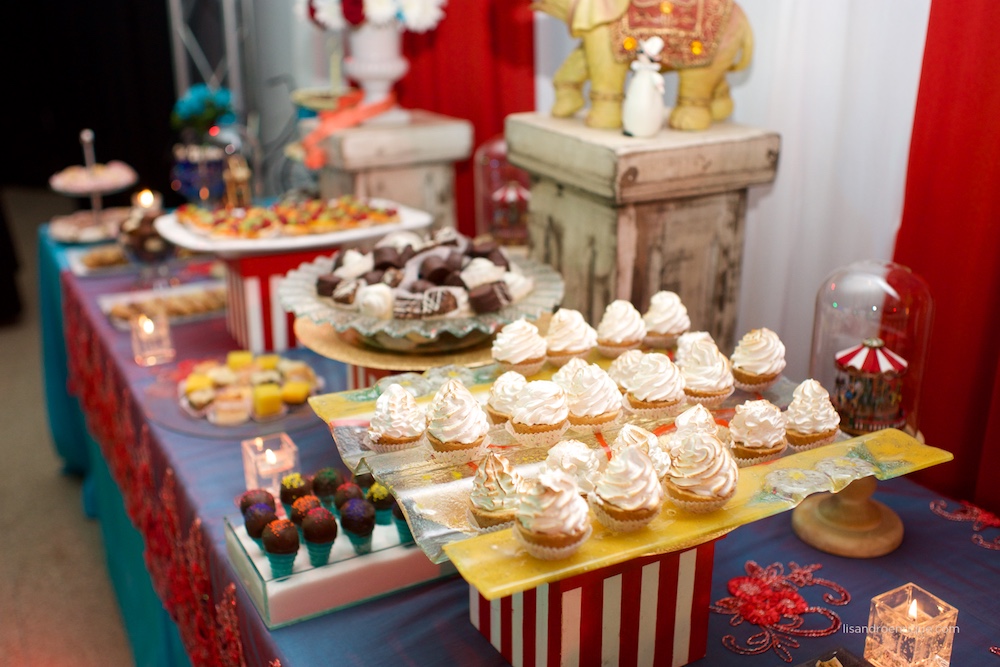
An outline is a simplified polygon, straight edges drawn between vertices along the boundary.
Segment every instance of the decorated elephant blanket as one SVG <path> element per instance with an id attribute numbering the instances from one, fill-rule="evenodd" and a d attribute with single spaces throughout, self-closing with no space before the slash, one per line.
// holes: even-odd
<path id="1" fill-rule="evenodd" d="M 673 68 L 688 68 L 706 65 L 713 59 L 715 51 L 733 6 L 733 0 L 632 0 L 628 9 L 613 26 L 615 56 L 620 63 L 635 59 L 639 41 L 658 35 L 664 40 L 665 46 L 661 55 L 661 65 Z"/>

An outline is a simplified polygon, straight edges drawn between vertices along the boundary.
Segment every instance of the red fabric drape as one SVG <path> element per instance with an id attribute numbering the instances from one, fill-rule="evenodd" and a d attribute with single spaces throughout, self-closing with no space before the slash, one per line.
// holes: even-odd
<path id="1" fill-rule="evenodd" d="M 1000 182 L 1000 75 L 1000 43 L 995 34 L 1000 21 L 1000 4 L 994 0 L 971 0 L 960 3 L 932 0 L 911 144 L 903 216 L 894 258 L 928 280 L 935 306 L 935 316 L 921 398 L 921 429 L 928 443 L 954 452 L 956 461 L 921 472 L 918 480 L 948 495 L 970 500 L 994 511 L 1000 510 L 1000 374 Z"/>
<path id="2" fill-rule="evenodd" d="M 474 147 L 503 132 L 503 119 L 510 113 L 533 110 L 535 105 L 534 84 L 533 17 L 529 0 L 454 0 L 445 6 L 446 17 L 433 32 L 422 34 L 406 33 L 404 40 L 404 52 L 410 61 L 411 70 L 397 88 L 401 105 L 408 108 L 420 108 L 471 121 L 474 127 Z M 456 205 L 460 231 L 473 235 L 475 226 L 472 161 L 466 160 L 456 166 Z"/>

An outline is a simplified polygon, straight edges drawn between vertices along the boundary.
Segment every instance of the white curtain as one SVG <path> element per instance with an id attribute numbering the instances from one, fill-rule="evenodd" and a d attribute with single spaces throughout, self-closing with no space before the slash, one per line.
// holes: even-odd
<path id="1" fill-rule="evenodd" d="M 804 378 L 808 372 L 815 295 L 823 280 L 833 269 L 863 258 L 890 258 L 901 214 L 911 126 L 919 78 L 930 0 L 857 0 L 834 2 L 795 0 L 739 0 L 755 32 L 754 60 L 748 71 L 729 75 L 735 103 L 734 122 L 775 130 L 782 135 L 782 153 L 775 183 L 750 190 L 738 332 L 765 325 L 777 331 L 787 347 L 788 377 Z M 551 75 L 572 46 L 564 27 L 546 16 L 536 22 L 538 111 L 547 112 L 552 104 Z M 667 75 L 667 102 L 671 105 L 676 93 L 676 77 Z"/>

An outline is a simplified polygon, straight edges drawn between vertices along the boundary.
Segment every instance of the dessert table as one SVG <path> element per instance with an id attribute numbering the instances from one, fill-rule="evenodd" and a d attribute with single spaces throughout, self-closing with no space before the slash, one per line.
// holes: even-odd
<path id="1" fill-rule="evenodd" d="M 236 347 L 221 317 L 172 327 L 178 358 L 166 366 L 139 368 L 132 360 L 129 335 L 114 328 L 98 307 L 98 296 L 128 289 L 133 276 L 80 277 L 61 269 L 61 328 L 52 281 L 59 251 L 47 243 L 43 227 L 41 252 L 49 265 L 40 278 L 49 336 L 45 359 L 47 386 L 52 385 L 60 360 L 50 348 L 63 335 L 69 393 L 62 404 L 47 396 L 54 427 L 64 427 L 63 416 L 80 409 L 87 428 L 71 424 L 55 437 L 59 448 L 84 444 L 111 575 L 137 664 L 255 665 L 382 664 L 505 664 L 498 653 L 469 621 L 469 586 L 455 576 L 275 630 L 267 630 L 227 558 L 223 519 L 236 513 L 233 500 L 244 488 L 239 438 L 194 436 L 168 427 L 155 409 L 158 388 L 193 361 L 222 356 Z M 990 647 L 1000 644 L 1000 600 L 993 590 L 1000 579 L 1000 551 L 975 544 L 974 536 L 989 547 L 1000 521 L 952 502 L 930 507 L 939 496 L 903 478 L 881 484 L 876 497 L 899 513 L 907 531 L 901 548 L 888 556 L 866 562 L 822 554 L 801 542 L 792 534 L 789 515 L 778 515 L 738 529 L 717 543 L 708 632 L 708 655 L 696 665 L 753 665 L 799 664 L 840 645 L 860 656 L 871 597 L 913 580 L 960 610 L 952 665 L 1000 664 Z M 328 427 L 318 419 L 290 433 L 299 448 L 303 472 L 340 464 Z M 329 392 L 347 388 L 345 368 L 304 351 L 302 356 L 323 371 Z M 762 594 L 762 582 L 784 582 L 781 596 Z M 974 532 L 974 518 L 987 530 Z M 509 643 L 509 634 L 494 640 Z M 580 656 L 582 665 L 595 656 Z"/>

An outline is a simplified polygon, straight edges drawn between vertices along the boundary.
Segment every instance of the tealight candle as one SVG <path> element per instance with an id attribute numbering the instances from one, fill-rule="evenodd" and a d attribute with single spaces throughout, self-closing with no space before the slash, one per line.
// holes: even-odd
<path id="1" fill-rule="evenodd" d="M 957 618 L 958 610 L 913 583 L 908 584 L 879 595 L 872 599 L 864 656 L 869 661 L 877 667 L 947 667 L 950 663 L 954 634 L 957 630 Z"/>
<path id="2" fill-rule="evenodd" d="M 175 349 L 172 343 L 168 316 L 163 312 L 141 314 L 131 320 L 131 337 L 134 360 L 138 365 L 148 367 L 170 362 L 175 358 Z"/>
<path id="3" fill-rule="evenodd" d="M 279 433 L 273 435 L 258 437 L 242 441 L 241 446 L 242 450 L 246 485 L 247 490 L 260 488 L 268 490 L 276 497 L 279 493 L 279 486 L 281 478 L 288 474 L 299 471 L 297 447 L 286 433 Z"/>
<path id="4" fill-rule="evenodd" d="M 148 189 L 144 189 L 132 195 L 131 201 L 133 208 L 141 209 L 145 214 L 152 215 L 159 215 L 162 210 L 162 194 Z"/>

